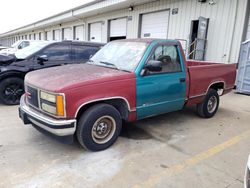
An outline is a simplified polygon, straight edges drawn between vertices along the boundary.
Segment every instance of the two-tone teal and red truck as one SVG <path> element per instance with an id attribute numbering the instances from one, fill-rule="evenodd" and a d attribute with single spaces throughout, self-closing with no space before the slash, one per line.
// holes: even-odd
<path id="1" fill-rule="evenodd" d="M 196 105 L 198 114 L 205 118 L 211 118 L 217 111 L 219 104 L 219 96 L 230 92 L 234 87 L 236 72 L 236 68 L 235 64 L 224 64 L 208 62 L 186 61 L 182 48 L 179 42 L 175 40 L 151 39 L 130 39 L 110 42 L 98 52 L 85 64 L 70 65 L 35 71 L 26 75 L 25 82 L 25 93 L 22 97 L 19 110 L 20 116 L 25 124 L 31 124 L 39 130 L 50 135 L 61 139 L 64 141 L 72 141 L 75 135 L 81 145 L 89 150 L 96 151 L 105 149 L 112 145 L 119 136 L 122 126 L 122 122 L 138 120 L 153 116 L 183 109 L 184 106 Z"/>

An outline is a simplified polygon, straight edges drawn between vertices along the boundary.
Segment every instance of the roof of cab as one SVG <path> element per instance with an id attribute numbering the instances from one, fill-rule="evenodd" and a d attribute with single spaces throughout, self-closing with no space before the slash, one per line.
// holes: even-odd
<path id="1" fill-rule="evenodd" d="M 177 43 L 178 41 L 179 40 L 165 39 L 149 38 L 137 38 L 133 39 L 127 39 L 117 40 L 115 41 L 126 42 L 140 42 L 149 43 L 147 44 L 157 41 L 162 42 L 166 41 L 167 42 L 172 42 Z"/>
<path id="2" fill-rule="evenodd" d="M 106 44 L 104 43 L 94 42 L 86 41 L 72 40 L 64 40 L 60 42 L 64 42 L 67 43 L 68 42 L 74 44 L 88 45 L 91 46 L 103 46 Z M 60 43 L 59 40 L 58 42 Z"/>

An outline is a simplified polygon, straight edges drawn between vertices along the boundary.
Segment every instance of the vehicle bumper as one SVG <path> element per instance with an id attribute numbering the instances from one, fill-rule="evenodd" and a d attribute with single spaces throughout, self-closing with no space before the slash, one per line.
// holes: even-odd
<path id="1" fill-rule="evenodd" d="M 69 136 L 73 136 L 76 130 L 76 121 L 75 119 L 71 120 L 60 120 L 49 117 L 45 115 L 34 110 L 28 106 L 27 105 L 25 101 L 24 94 L 21 98 L 20 102 L 19 113 L 19 117 L 23 120 L 24 124 L 31 124 L 38 128 L 40 130 L 42 130 L 51 134 L 57 136 L 62 137 Z"/>
<path id="2" fill-rule="evenodd" d="M 246 168 L 244 180 L 244 188 L 250 188 L 250 155 L 248 161 Z"/>

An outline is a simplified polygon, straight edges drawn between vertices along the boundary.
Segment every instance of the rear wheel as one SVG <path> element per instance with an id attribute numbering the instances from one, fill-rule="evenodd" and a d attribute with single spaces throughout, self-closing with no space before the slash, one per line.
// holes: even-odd
<path id="1" fill-rule="evenodd" d="M 107 104 L 98 104 L 89 108 L 81 117 L 77 126 L 77 138 L 80 144 L 87 149 L 93 151 L 98 151 L 103 150 L 109 147 L 115 142 L 119 135 L 121 130 L 122 124 L 122 120 L 120 114 L 118 110 L 112 106 Z"/>
<path id="2" fill-rule="evenodd" d="M 198 115 L 204 118 L 209 118 L 213 117 L 216 113 L 218 109 L 219 105 L 219 96 L 216 90 L 210 88 L 202 103 L 198 104 L 197 107 L 197 111 Z"/>
<path id="3" fill-rule="evenodd" d="M 15 105 L 19 104 L 20 100 L 21 97 L 24 92 L 24 83 L 22 79 L 21 78 L 17 78 L 13 77 L 14 78 L 7 78 L 1 81 L 0 84 L 0 99 L 4 104 L 11 105 Z"/>

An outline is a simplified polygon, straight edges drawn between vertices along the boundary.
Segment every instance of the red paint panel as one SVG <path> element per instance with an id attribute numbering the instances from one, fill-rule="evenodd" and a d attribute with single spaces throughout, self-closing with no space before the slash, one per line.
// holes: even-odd
<path id="1" fill-rule="evenodd" d="M 188 99 L 189 97 L 188 105 L 196 104 L 201 102 L 203 99 L 203 97 L 192 98 L 194 97 L 206 94 L 207 91 L 210 85 L 217 82 L 225 82 L 224 89 L 229 89 L 229 91 L 234 87 L 236 75 L 236 64 L 224 64 L 207 62 L 191 61 L 187 61 L 190 83 L 189 90 L 189 94 Z"/>
<path id="2" fill-rule="evenodd" d="M 135 91 L 136 86 L 135 77 L 133 73 L 128 73 L 124 75 L 119 75 L 113 76 L 113 80 L 109 80 L 109 78 L 96 79 L 95 82 L 91 82 L 88 84 L 84 83 L 82 86 L 73 88 L 66 91 L 64 91 L 67 101 L 66 100 L 67 107 L 66 105 L 67 117 L 68 119 L 75 118 L 78 111 L 82 105 L 87 104 L 91 102 L 115 98 L 119 98 L 123 99 L 128 102 L 129 110 L 132 111 L 129 117 L 131 121 L 135 120 L 135 116 L 133 114 L 136 109 L 136 89 Z"/>
<path id="3" fill-rule="evenodd" d="M 85 103 L 106 98 L 114 98 L 118 97 L 123 98 L 127 101 L 130 108 L 131 114 L 129 114 L 129 118 L 131 121 L 135 120 L 135 116 L 136 102 L 136 87 L 135 74 L 127 72 L 114 69 L 97 66 L 93 65 L 83 64 L 77 64 L 73 65 L 69 65 L 51 68 L 34 71 L 26 75 L 25 82 L 43 90 L 58 93 L 64 93 L 66 97 L 66 105 L 67 119 L 75 118 L 78 108 Z"/>

